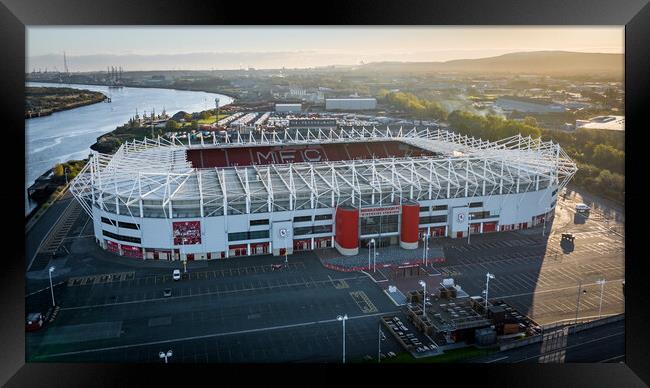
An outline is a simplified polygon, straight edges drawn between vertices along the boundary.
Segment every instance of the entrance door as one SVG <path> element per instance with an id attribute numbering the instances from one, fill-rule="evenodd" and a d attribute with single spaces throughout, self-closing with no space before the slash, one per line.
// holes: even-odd
<path id="1" fill-rule="evenodd" d="M 457 238 L 461 238 L 463 237 L 463 233 L 464 232 L 460 231 L 458 232 L 457 233 Z"/>

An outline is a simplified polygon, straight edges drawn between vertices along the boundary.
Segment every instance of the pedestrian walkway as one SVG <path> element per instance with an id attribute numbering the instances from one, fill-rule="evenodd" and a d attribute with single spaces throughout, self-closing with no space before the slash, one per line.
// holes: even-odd
<path id="1" fill-rule="evenodd" d="M 375 267 L 378 269 L 395 265 L 410 264 L 424 264 L 423 253 L 423 247 L 413 250 L 405 250 L 396 245 L 376 249 L 376 258 L 372 260 L 372 255 L 375 251 L 373 248 L 360 248 L 358 255 L 348 256 L 344 256 L 340 254 L 334 249 L 319 250 L 315 251 L 321 262 L 326 267 L 334 270 L 347 271 L 372 271 Z M 442 246 L 430 246 L 428 251 L 427 262 L 430 263 L 443 260 L 445 256 Z"/>
<path id="2" fill-rule="evenodd" d="M 46 267 L 50 260 L 58 250 L 62 242 L 67 236 L 75 222 L 83 210 L 78 202 L 74 201 L 66 209 L 61 218 L 38 250 L 37 255 L 28 270 L 33 271 L 41 270 Z"/>

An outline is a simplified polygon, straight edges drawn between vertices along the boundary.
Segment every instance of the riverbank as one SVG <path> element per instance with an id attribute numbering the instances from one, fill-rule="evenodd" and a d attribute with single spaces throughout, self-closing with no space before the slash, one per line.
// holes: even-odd
<path id="1" fill-rule="evenodd" d="M 108 97 L 102 93 L 93 91 L 68 88 L 46 87 L 26 87 L 25 104 L 25 119 L 47 116 L 57 112 L 74 109 L 80 107 L 99 103 L 105 101 Z"/>
<path id="2" fill-rule="evenodd" d="M 212 93 L 156 88 L 147 88 L 127 87 L 115 89 L 100 85 L 27 82 L 25 87 L 56 88 L 63 86 L 78 90 L 88 90 L 101 93 L 111 98 L 111 103 L 94 104 L 78 109 L 65 110 L 53 115 L 45 116 L 32 120 L 25 120 L 26 162 L 25 194 L 27 198 L 27 191 L 45 171 L 50 170 L 57 164 L 72 160 L 86 159 L 91 151 L 89 147 L 96 142 L 98 137 L 113 131 L 139 112 L 140 116 L 148 115 L 154 110 L 158 112 L 166 111 L 171 115 L 181 111 L 195 112 L 206 110 L 214 106 L 215 99 L 219 98 L 222 110 L 233 101 L 228 96 Z M 38 203 L 25 198 L 25 216 L 29 214 Z M 150 128 L 146 135 L 150 137 Z"/>
<path id="3" fill-rule="evenodd" d="M 219 94 L 229 98 L 233 100 L 230 104 L 235 103 L 240 96 L 233 96 L 233 93 L 228 92 L 224 92 L 220 90 L 211 90 L 208 88 L 193 88 L 189 87 L 187 88 L 171 87 L 164 85 L 149 85 L 129 84 L 125 84 L 120 87 L 136 88 L 151 89 L 160 89 L 182 91 L 188 91 L 210 93 Z M 109 87 L 111 86 L 109 85 L 97 82 L 86 82 L 83 84 L 70 83 L 55 81 L 26 80 L 26 82 L 41 83 L 45 83 L 67 85 L 73 85 L 82 86 L 87 85 Z M 226 105 L 220 105 L 222 107 Z"/>

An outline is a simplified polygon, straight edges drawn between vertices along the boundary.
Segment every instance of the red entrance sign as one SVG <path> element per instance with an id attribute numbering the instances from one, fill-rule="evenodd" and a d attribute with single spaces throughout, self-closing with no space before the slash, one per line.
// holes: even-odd
<path id="1" fill-rule="evenodd" d="M 394 215 L 400 213 L 401 205 L 396 205 L 394 206 L 383 207 L 375 208 L 361 208 L 359 213 L 360 217 L 382 216 L 387 215 Z"/>

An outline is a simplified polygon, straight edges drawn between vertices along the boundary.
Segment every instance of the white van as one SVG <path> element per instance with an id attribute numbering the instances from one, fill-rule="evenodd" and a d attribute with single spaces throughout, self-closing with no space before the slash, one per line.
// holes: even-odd
<path id="1" fill-rule="evenodd" d="M 577 212 L 586 212 L 590 210 L 590 207 L 587 205 L 583 203 L 580 203 L 576 205 L 575 208 Z"/>

